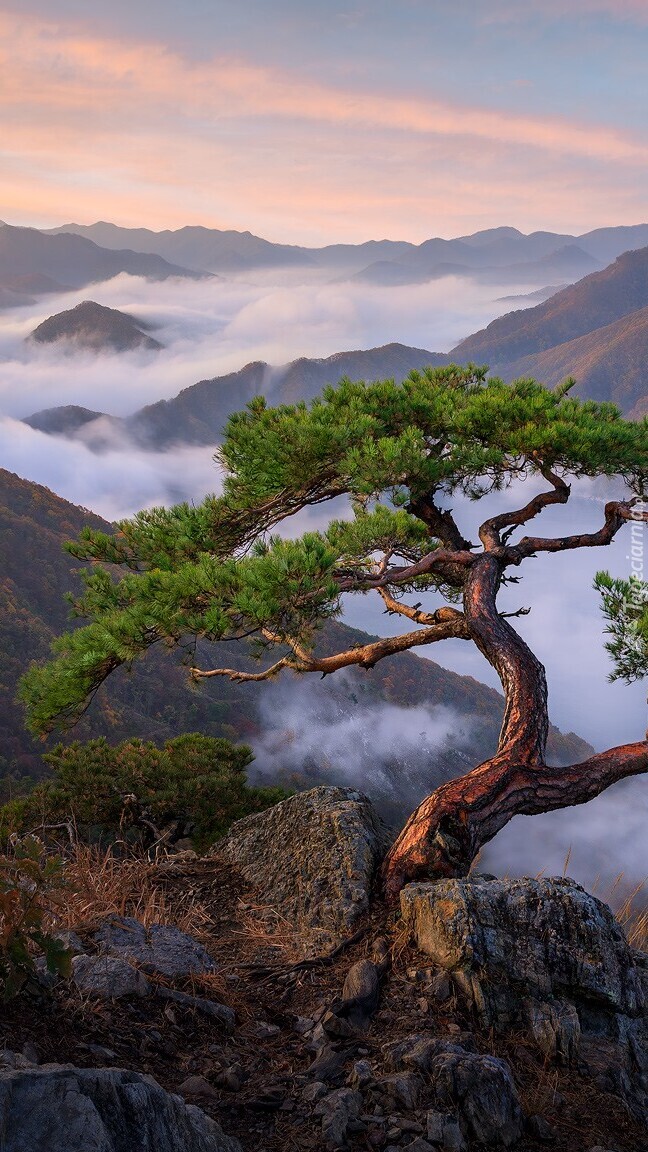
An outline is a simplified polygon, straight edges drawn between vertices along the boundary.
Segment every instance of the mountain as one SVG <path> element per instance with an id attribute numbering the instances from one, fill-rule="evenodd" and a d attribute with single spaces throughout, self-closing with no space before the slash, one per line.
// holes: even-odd
<path id="1" fill-rule="evenodd" d="M 38 325 L 28 339 L 41 344 L 68 343 L 77 348 L 99 352 L 119 352 L 136 349 L 159 350 L 164 346 L 143 330 L 151 325 L 119 310 L 103 306 L 88 299 L 71 309 L 51 316 Z"/>
<path id="2" fill-rule="evenodd" d="M 512 227 L 493 228 L 452 239 L 433 237 L 417 245 L 404 241 L 374 240 L 358 244 L 333 244 L 315 248 L 273 243 L 247 232 L 194 227 L 158 232 L 143 228 L 125 229 L 105 221 L 89 225 L 70 224 L 48 231 L 48 235 L 73 234 L 83 236 L 108 249 L 131 248 L 143 253 L 157 254 L 167 260 L 192 269 L 228 273 L 273 268 L 297 268 L 326 271 L 338 278 L 356 278 L 362 283 L 390 286 L 420 282 L 445 275 L 470 275 L 488 283 L 536 282 L 540 286 L 553 278 L 572 281 L 609 263 L 624 251 L 648 245 L 648 224 L 597 229 L 581 235 L 559 234 L 543 231 L 526 234 Z"/>
<path id="3" fill-rule="evenodd" d="M 468 337 L 453 348 L 449 356 L 461 362 L 487 363 L 493 371 L 509 380 L 521 375 L 532 375 L 552 386 L 567 375 L 574 375 L 578 382 L 577 393 L 585 397 L 616 402 L 626 413 L 633 411 L 648 391 L 646 364 L 648 309 L 648 247 L 625 253 L 606 269 L 588 276 L 551 296 L 548 300 L 534 307 L 509 313 L 495 320 L 484 329 Z"/>
<path id="4" fill-rule="evenodd" d="M 129 250 L 108 250 L 81 236 L 69 234 L 49 235 L 35 229 L 4 225 L 0 230 L 0 287 L 15 293 L 17 277 L 28 293 L 47 291 L 64 291 L 107 280 L 123 272 L 153 280 L 162 280 L 172 277 L 200 279 L 207 274 L 171 264 L 156 254 L 144 254 Z M 43 276 L 46 286 L 43 290 Z"/>
<path id="5" fill-rule="evenodd" d="M 613 401 L 624 413 L 638 417 L 644 412 L 639 409 L 648 399 L 648 306 L 610 324 L 577 338 L 531 356 L 524 357 L 506 366 L 505 375 L 512 379 L 519 376 L 533 376 L 551 388 L 572 374 L 576 379 L 575 395 L 598 401 Z"/>
<path id="6" fill-rule="evenodd" d="M 239 272 L 254 268 L 311 266 L 312 262 L 306 251 L 296 246 L 271 243 L 250 233 L 197 227 L 186 227 L 173 231 L 154 232 L 144 228 L 121 228 L 106 221 L 87 226 L 72 224 L 46 231 L 48 235 L 76 234 L 91 240 L 107 249 L 129 248 L 141 253 L 157 254 L 165 259 L 199 271 Z"/>
<path id="7" fill-rule="evenodd" d="M 47 489 L 0 469 L 0 750 L 0 778 L 9 774 L 37 776 L 43 772 L 39 746 L 24 731 L 21 707 L 14 701 L 18 678 L 32 660 L 47 658 L 51 640 L 71 625 L 64 593 L 78 586 L 79 562 L 62 551 L 63 541 L 77 536 L 84 524 L 109 532 L 112 527 L 90 512 L 66 502 Z M 289 739 L 282 726 L 282 712 L 302 678 L 252 686 L 214 680 L 199 691 L 189 687 L 180 649 L 176 657 L 153 650 L 131 676 L 124 668 L 117 671 L 97 695 L 73 735 L 80 740 L 103 734 L 114 743 L 131 735 L 161 741 L 187 730 L 251 741 L 260 736 L 270 700 L 277 738 Z M 320 706 L 328 716 L 362 718 L 363 709 L 388 702 L 398 705 L 440 705 L 452 709 L 457 723 L 457 734 L 432 750 L 426 749 L 417 770 L 425 773 L 426 787 L 483 759 L 495 745 L 503 706 L 502 696 L 469 677 L 463 677 L 410 653 L 383 662 L 370 672 L 313 682 L 312 716 Z M 552 754 L 558 762 L 571 762 L 588 755 L 588 746 L 574 735 L 564 736 L 552 730 Z M 333 622 L 322 636 L 321 651 L 367 641 L 366 635 Z M 240 645 L 229 645 L 226 659 L 249 667 L 249 658 Z M 309 772 L 324 775 L 326 764 L 311 764 Z M 206 645 L 198 652 L 204 661 L 211 659 Z M 346 765 L 337 766 L 343 777 Z"/>
<path id="8" fill-rule="evenodd" d="M 121 428 L 124 433 L 147 448 L 161 449 L 175 443 L 213 444 L 220 440 L 227 418 L 257 395 L 264 395 L 271 404 L 292 403 L 317 396 L 327 384 L 336 384 L 345 374 L 354 380 L 389 378 L 401 380 L 413 369 L 448 363 L 448 356 L 394 343 L 375 349 L 339 353 L 323 359 L 300 358 L 282 367 L 274 367 L 262 361 L 252 362 L 236 372 L 200 382 L 181 391 L 176 397 L 146 406 L 124 420 L 111 419 L 115 430 Z M 71 406 L 45 410 L 27 418 L 25 422 L 44 431 L 73 436 L 80 426 L 101 415 Z"/>

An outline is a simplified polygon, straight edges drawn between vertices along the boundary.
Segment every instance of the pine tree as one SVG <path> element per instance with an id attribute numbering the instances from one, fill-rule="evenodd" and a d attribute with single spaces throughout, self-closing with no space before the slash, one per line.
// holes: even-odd
<path id="1" fill-rule="evenodd" d="M 552 392 L 529 378 L 506 384 L 480 369 L 451 367 L 412 373 L 405 382 L 354 383 L 345 379 L 313 403 L 268 408 L 261 397 L 230 419 L 217 458 L 225 471 L 224 493 L 199 504 L 141 512 L 111 537 L 88 529 L 70 549 L 77 557 L 102 562 L 89 573 L 75 611 L 90 622 L 56 641 L 53 661 L 27 672 L 21 687 L 32 730 L 43 733 L 75 721 L 110 672 L 141 657 L 154 643 L 177 644 L 189 637 L 252 643 L 261 664 L 257 673 L 226 667 L 192 668 L 195 680 L 222 675 L 238 681 L 264 680 L 288 670 L 326 675 L 353 664 L 366 669 L 394 653 L 455 637 L 474 644 L 500 676 L 506 703 L 497 753 L 466 775 L 443 785 L 424 800 L 405 826 L 384 863 L 382 879 L 390 899 L 411 879 L 465 874 L 479 849 L 517 813 L 531 814 L 585 802 L 617 780 L 648 769 L 648 742 L 624 745 L 562 769 L 545 764 L 548 718 L 545 670 L 497 604 L 499 590 L 532 556 L 608 545 L 629 521 L 648 518 L 641 505 L 648 472 L 648 422 L 625 422 L 614 406 L 571 398 L 571 380 Z M 387 611 L 405 618 L 409 631 L 329 655 L 319 655 L 315 639 L 323 622 L 340 614 L 342 596 L 371 592 L 381 596 Z M 548 506 L 568 504 L 572 478 L 620 477 L 628 498 L 607 503 L 599 530 L 550 538 L 521 533 Z M 475 543 L 465 537 L 448 504 L 458 494 L 477 501 L 522 479 L 543 486 L 525 505 L 483 520 Z M 349 500 L 353 516 L 291 540 L 272 532 L 300 510 L 343 496 Z M 124 573 L 118 581 L 103 564 L 122 566 Z"/>

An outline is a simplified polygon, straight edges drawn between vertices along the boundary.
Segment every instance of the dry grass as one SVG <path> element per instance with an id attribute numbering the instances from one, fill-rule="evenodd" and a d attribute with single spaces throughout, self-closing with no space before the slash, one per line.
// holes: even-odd
<path id="1" fill-rule="evenodd" d="M 145 925 L 158 924 L 173 925 L 198 938 L 207 934 L 212 922 L 208 908 L 190 892 L 179 893 L 171 902 L 158 865 L 141 855 L 116 857 L 111 849 L 103 850 L 77 844 L 69 853 L 65 871 L 66 887 L 56 911 L 56 928 L 92 929 L 111 915 L 132 916 Z"/>

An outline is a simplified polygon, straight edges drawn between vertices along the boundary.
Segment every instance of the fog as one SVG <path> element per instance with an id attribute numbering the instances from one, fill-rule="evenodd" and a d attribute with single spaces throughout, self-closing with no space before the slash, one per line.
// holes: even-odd
<path id="1" fill-rule="evenodd" d="M 149 283 L 123 274 L 110 282 L 0 313 L 0 465 L 112 520 L 156 504 L 198 500 L 221 485 L 211 448 L 178 448 L 162 453 L 146 452 L 107 428 L 107 446 L 98 454 L 79 436 L 73 440 L 46 436 L 20 422 L 20 418 L 46 407 L 72 403 L 123 416 L 147 403 L 170 397 L 199 380 L 236 370 L 255 358 L 281 365 L 300 355 L 319 356 L 396 341 L 441 352 L 511 307 L 497 298 L 512 287 L 487 289 L 458 278 L 391 289 L 332 283 L 291 273 L 221 281 Z M 510 611 L 530 604 L 533 612 L 515 623 L 548 668 L 551 718 L 565 731 L 573 730 L 599 748 L 643 737 L 646 725 L 645 685 L 610 684 L 598 599 L 591 588 L 594 571 L 603 566 L 620 576 L 629 574 L 629 530 L 624 530 L 612 547 L 537 558 L 524 565 L 522 583 L 504 590 L 501 604 Z M 301 771 L 316 759 L 327 779 L 357 785 L 369 792 L 397 788 L 404 804 L 414 803 L 428 788 L 425 763 L 451 744 L 454 750 L 453 771 L 461 771 L 462 730 L 451 710 L 360 705 L 342 715 L 323 684 L 308 681 L 267 696 L 267 735 L 256 747 L 259 771 Z M 566 853 L 572 848 L 569 872 L 590 886 L 601 872 L 603 887 L 622 871 L 638 883 L 648 872 L 648 852 L 643 831 L 648 810 L 648 781 L 644 778 L 622 784 L 581 809 L 513 821 L 484 853 L 484 864 L 499 872 L 561 873 Z M 89 298 L 130 312 L 156 326 L 152 334 L 166 346 L 162 352 L 103 356 L 26 343 L 25 338 L 42 319 Z M 579 484 L 568 508 L 550 509 L 533 525 L 540 535 L 600 527 L 607 492 L 601 485 Z M 456 641 L 422 651 L 448 667 L 499 688 L 495 674 L 473 647 Z M 376 594 L 345 603 L 345 620 L 371 632 L 393 632 L 399 627 Z M 472 533 L 485 508 L 455 501 L 465 531 Z M 491 501 L 491 511 L 527 501 L 530 490 L 501 493 Z M 334 509 L 328 506 L 310 511 L 290 532 L 324 523 Z"/>
<path id="2" fill-rule="evenodd" d="M 323 357 L 339 352 L 396 342 L 440 352 L 448 351 L 457 341 L 511 307 L 498 299 L 501 288 L 486 288 L 459 277 L 389 289 L 348 283 L 330 284 L 314 277 L 304 280 L 303 274 L 285 275 L 283 284 L 272 283 L 269 278 L 193 281 L 175 280 L 153 283 L 126 275 L 73 292 L 49 297 L 32 306 L 0 312 L 0 413 L 20 418 L 54 405 L 75 404 L 116 415 L 126 415 L 145 404 L 168 398 L 200 380 L 240 369 L 245 363 L 260 359 L 280 366 L 300 356 Z M 48 316 L 71 308 L 86 298 L 128 312 L 155 325 L 152 335 L 165 346 L 163 351 L 97 355 L 55 345 L 26 344 L 26 337 Z"/>

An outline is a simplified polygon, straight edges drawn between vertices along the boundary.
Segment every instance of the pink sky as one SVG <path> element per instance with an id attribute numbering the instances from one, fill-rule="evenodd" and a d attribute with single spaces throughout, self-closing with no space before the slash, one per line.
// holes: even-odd
<path id="1" fill-rule="evenodd" d="M 41 226 L 108 219 L 123 225 L 171 228 L 190 223 L 250 230 L 274 240 L 312 244 L 386 236 L 420 241 L 431 235 L 455 235 L 507 222 L 527 232 L 537 228 L 577 232 L 605 224 L 639 223 L 648 216 L 645 206 L 648 135 L 639 127 L 591 107 L 557 108 L 522 77 L 501 97 L 494 86 L 489 100 L 400 76 L 383 85 L 379 71 L 364 67 L 354 72 L 340 66 L 318 74 L 244 49 L 193 54 L 158 36 L 119 35 L 102 27 L 5 12 L 0 14 L 0 76 L 2 176 L 0 214 L 7 222 Z M 490 11 L 490 20 L 511 20 L 520 4 L 503 0 Z M 577 0 L 578 14 L 605 11 L 603 0 Z M 625 3 L 623 18 L 645 15 L 644 5 Z"/>

